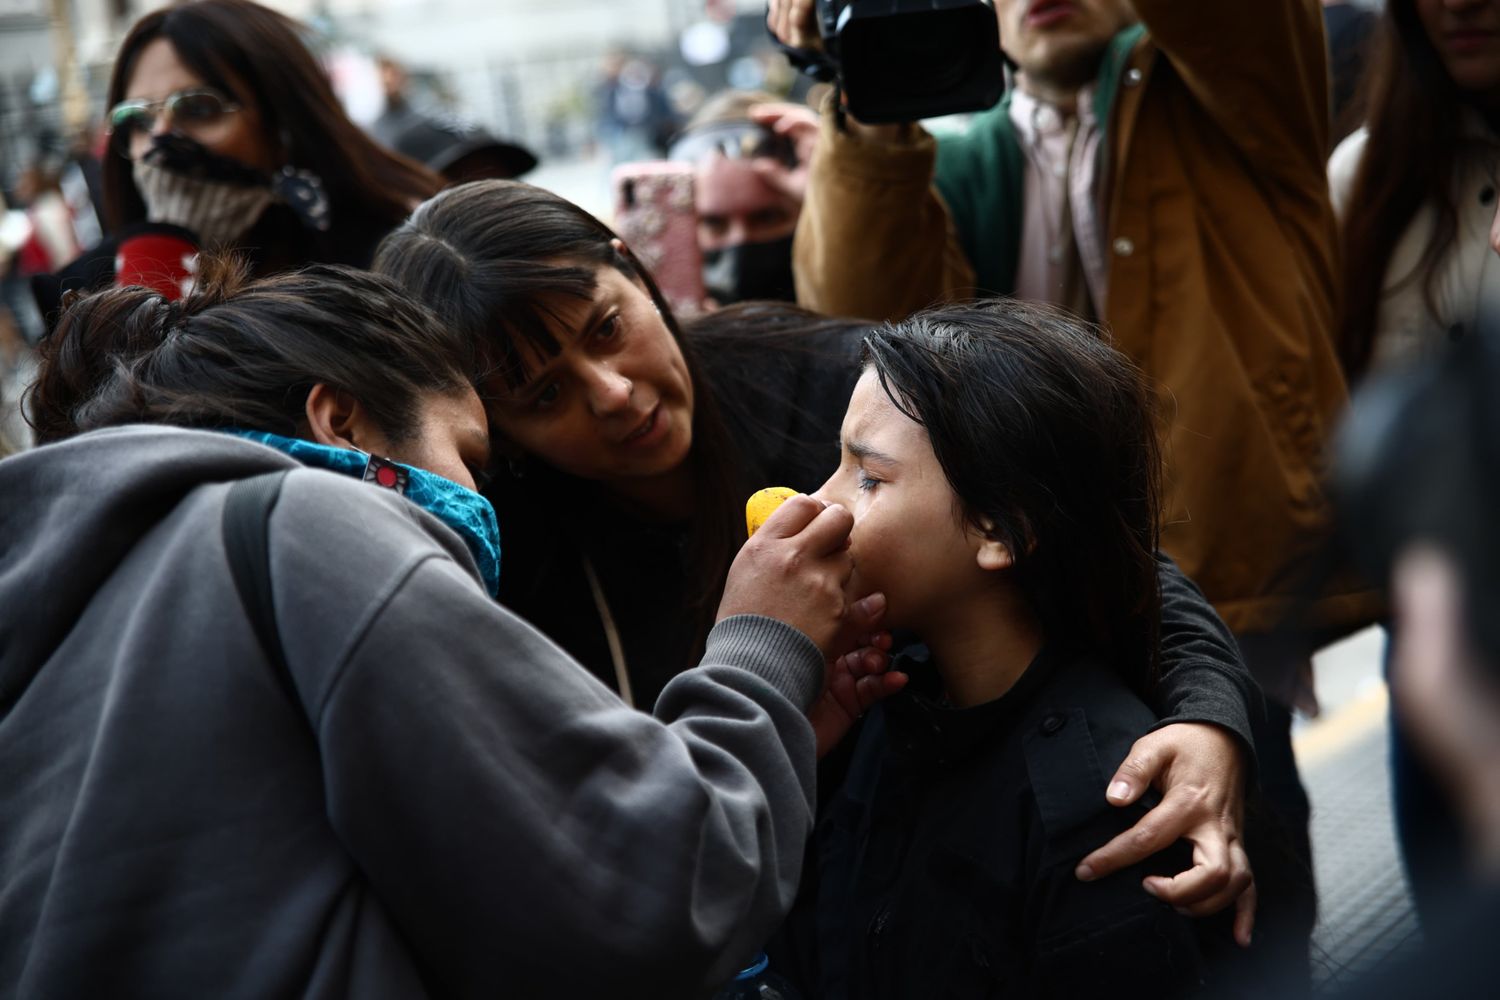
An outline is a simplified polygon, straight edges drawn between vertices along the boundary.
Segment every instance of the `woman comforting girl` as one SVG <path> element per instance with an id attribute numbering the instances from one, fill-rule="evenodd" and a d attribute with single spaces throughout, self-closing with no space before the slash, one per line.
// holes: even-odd
<path id="1" fill-rule="evenodd" d="M 831 470 L 867 324 L 817 317 L 793 307 L 764 303 L 735 306 L 682 329 L 636 256 L 607 226 L 560 197 L 522 183 L 485 180 L 452 188 L 421 205 L 379 248 L 374 266 L 434 310 L 448 328 L 480 351 L 491 374 L 482 387 L 502 473 L 488 489 L 507 537 L 500 599 L 545 632 L 635 705 L 647 709 L 672 677 L 698 660 L 730 559 L 744 540 L 741 504 L 753 489 L 778 484 L 812 492 Z M 1236 904 L 1238 939 L 1248 944 L 1256 901 L 1241 836 L 1244 791 L 1254 763 L 1247 722 L 1261 700 L 1222 624 L 1197 590 L 1147 539 L 1137 540 L 1147 558 L 1129 568 L 1157 576 L 1161 597 L 1119 565 L 1078 593 L 1043 578 L 1053 640 L 1099 625 L 1084 615 L 1104 612 L 1100 589 L 1129 602 L 1132 645 L 1119 649 L 1131 665 L 1133 689 L 1156 712 L 1133 744 L 1073 790 L 1089 807 L 1124 808 L 1156 781 L 1163 799 L 1126 834 L 1112 840 L 1097 826 L 1079 833 L 1092 851 L 1076 867 L 1079 879 L 1103 878 L 1185 838 L 1193 846 L 1193 860 L 1148 884 L 1161 898 L 1200 917 Z M 1104 475 L 1094 460 L 1065 453 L 1035 476 Z M 1100 560 L 1082 531 L 1105 537 L 1102 525 L 1069 525 L 1079 559 Z M 1069 385 L 1067 368 L 1037 372 L 1039 384 Z M 1013 538 L 1009 557 L 1030 565 Z M 1013 362 L 1063 364 L 1042 355 Z M 931 546 L 921 531 L 913 531 L 912 545 Z M 1151 898 L 1134 879 L 1131 888 L 1142 902 Z M 1128 452 L 1145 469 L 1153 459 Z M 1021 366 L 1014 380 L 1033 377 Z"/>

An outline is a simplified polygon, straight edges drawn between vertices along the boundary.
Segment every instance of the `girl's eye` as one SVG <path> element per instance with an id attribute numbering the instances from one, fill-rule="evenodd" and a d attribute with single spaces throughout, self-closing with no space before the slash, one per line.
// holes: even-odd
<path id="1" fill-rule="evenodd" d="M 860 490 L 868 492 L 876 488 L 882 481 L 872 477 L 867 473 L 860 469 L 858 476 L 858 480 L 857 485 Z"/>
<path id="2" fill-rule="evenodd" d="M 613 314 L 607 318 L 601 323 L 596 332 L 596 336 L 603 340 L 613 339 L 620 331 L 620 320 L 618 314 Z"/>
<path id="3" fill-rule="evenodd" d="M 556 402 L 560 395 L 560 387 L 554 382 L 549 384 L 533 397 L 533 406 L 539 408 L 547 408 Z"/>

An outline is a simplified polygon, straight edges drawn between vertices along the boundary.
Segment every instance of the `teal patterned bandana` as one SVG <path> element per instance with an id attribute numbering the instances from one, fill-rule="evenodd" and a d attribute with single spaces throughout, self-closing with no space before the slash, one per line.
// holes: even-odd
<path id="1" fill-rule="evenodd" d="M 498 524 L 494 510 L 489 501 L 477 493 L 436 474 L 350 449 L 342 449 L 266 432 L 232 429 L 229 433 L 277 449 L 303 464 L 367 480 L 379 486 L 396 490 L 409 500 L 437 517 L 464 539 L 476 562 L 488 593 L 493 597 L 498 594 L 501 550 Z"/>

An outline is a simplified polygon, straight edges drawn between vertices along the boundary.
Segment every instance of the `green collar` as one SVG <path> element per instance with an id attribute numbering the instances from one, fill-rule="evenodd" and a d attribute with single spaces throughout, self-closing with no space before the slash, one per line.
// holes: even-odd
<path id="1" fill-rule="evenodd" d="M 1106 52 L 1097 77 L 1095 92 L 1093 97 L 1096 120 L 1100 123 L 1101 135 L 1107 138 L 1111 115 L 1126 65 L 1133 50 L 1146 33 L 1145 25 L 1138 23 L 1115 34 Z M 1101 149 L 1107 148 L 1101 143 Z"/>
<path id="2" fill-rule="evenodd" d="M 996 107 L 976 116 L 964 134 L 939 136 L 934 181 L 954 221 L 961 246 L 974 271 L 979 294 L 1007 294 L 1014 291 L 1023 216 L 1025 159 L 1009 117 L 1013 93 L 1010 89 Z M 1104 54 L 1092 99 L 1103 140 L 1099 147 L 1100 157 L 1108 157 L 1110 118 L 1131 53 L 1147 32 L 1139 23 L 1116 34 Z"/>

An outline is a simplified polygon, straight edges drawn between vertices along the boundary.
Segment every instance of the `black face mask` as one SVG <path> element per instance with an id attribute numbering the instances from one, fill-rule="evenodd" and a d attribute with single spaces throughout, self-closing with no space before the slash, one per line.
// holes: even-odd
<path id="1" fill-rule="evenodd" d="M 178 132 L 167 132 L 153 137 L 149 149 L 141 157 L 142 161 L 179 176 L 245 187 L 268 187 L 266 175 L 236 160 L 213 153 L 206 146 Z"/>
<path id="2" fill-rule="evenodd" d="M 268 191 L 272 199 L 289 207 L 306 228 L 325 233 L 329 227 L 329 199 L 321 179 L 311 171 L 287 166 L 268 174 L 237 161 L 214 153 L 196 141 L 173 131 L 156 137 L 136 168 L 144 165 L 148 171 L 157 170 L 226 191 Z"/>
<path id="3" fill-rule="evenodd" d="M 793 237 L 789 235 L 781 239 L 736 245 L 703 252 L 705 292 L 721 306 L 748 300 L 766 300 L 795 301 L 792 267 L 792 253 Z"/>

